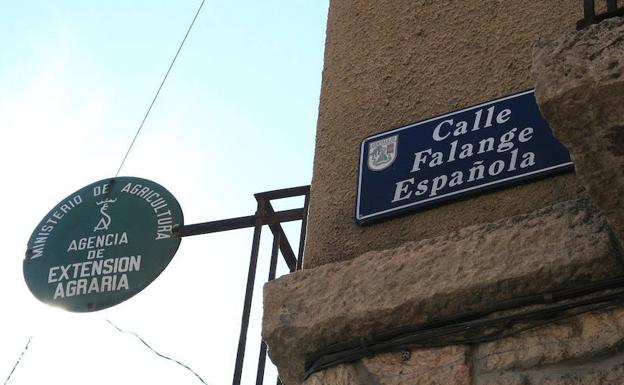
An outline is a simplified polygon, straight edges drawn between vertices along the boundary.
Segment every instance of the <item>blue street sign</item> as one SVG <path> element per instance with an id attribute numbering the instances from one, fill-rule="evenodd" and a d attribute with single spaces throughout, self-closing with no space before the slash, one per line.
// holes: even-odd
<path id="1" fill-rule="evenodd" d="M 533 90 L 529 90 L 391 130 L 365 138 L 360 146 L 360 154 L 355 215 L 357 224 L 364 224 L 418 210 L 433 205 L 504 186 L 509 186 L 537 178 L 573 170 L 574 166 L 565 147 L 554 138 L 547 122 L 543 119 L 536 103 Z"/>

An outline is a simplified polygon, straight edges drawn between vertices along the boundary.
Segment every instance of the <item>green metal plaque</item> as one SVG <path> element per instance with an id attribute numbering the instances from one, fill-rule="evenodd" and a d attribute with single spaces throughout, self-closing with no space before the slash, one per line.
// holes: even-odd
<path id="1" fill-rule="evenodd" d="M 96 182 L 79 190 L 62 201 L 47 214 L 37 226 L 30 237 L 23 267 L 25 280 L 32 294 L 42 302 L 74 312 L 86 312 L 99 310 L 122 303 L 142 290 L 158 277 L 172 259 L 178 248 L 181 239 L 172 235 L 172 228 L 183 225 L 182 210 L 173 195 L 157 183 L 144 179 L 132 177 L 117 177 Z"/>

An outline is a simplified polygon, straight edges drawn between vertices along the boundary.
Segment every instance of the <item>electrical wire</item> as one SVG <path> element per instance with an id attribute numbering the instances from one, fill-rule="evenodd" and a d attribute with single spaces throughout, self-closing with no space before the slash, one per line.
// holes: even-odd
<path id="1" fill-rule="evenodd" d="M 119 174 L 136 140 L 143 127 L 146 120 L 151 111 L 168 76 L 181 50 L 184 45 L 186 40 L 189 35 L 198 16 L 204 4 L 205 0 L 202 0 L 197 10 L 193 19 L 188 28 L 186 33 L 179 46 L 175 55 L 172 60 L 168 69 L 156 93 L 153 98 L 151 103 L 144 116 L 132 140 L 130 145 L 121 162 L 115 175 L 116 178 Z"/>
<path id="2" fill-rule="evenodd" d="M 6 379 L 3 385 L 7 385 L 9 381 L 16 369 L 20 363 L 24 355 L 28 349 L 30 343 L 33 337 L 34 336 L 30 336 L 26 344 L 15 363 L 11 371 Z"/>
<path id="3" fill-rule="evenodd" d="M 318 371 L 343 363 L 352 362 L 374 354 L 418 348 L 430 348 L 461 344 L 475 344 L 489 342 L 508 337 L 558 321 L 588 312 L 608 309 L 624 305 L 624 276 L 573 287 L 514 299 L 498 303 L 482 311 L 465 313 L 443 321 L 434 321 L 419 325 L 401 328 L 371 336 L 361 337 L 348 342 L 331 345 L 305 358 L 305 378 Z M 503 311 L 505 315 L 497 315 Z M 527 306 L 533 306 L 527 311 Z"/>
<path id="4" fill-rule="evenodd" d="M 179 55 L 203 7 L 205 0 L 202 0 L 170 64 L 146 112 L 116 172 L 115 177 L 118 176 L 131 150 L 149 115 Z M 205 381 L 192 369 L 183 363 L 170 357 L 164 355 L 153 349 L 150 345 L 134 332 L 129 332 L 122 329 L 117 326 L 109 320 L 107 320 L 112 326 L 116 328 L 119 332 L 131 334 L 137 338 L 148 348 L 157 355 L 163 358 L 174 362 L 193 373 L 202 383 L 207 385 Z M 24 348 L 20 354 L 3 385 L 7 385 L 9 381 L 22 359 L 28 348 L 33 336 L 30 336 Z"/>
<path id="5" fill-rule="evenodd" d="M 208 385 L 199 374 L 187 365 L 175 359 L 165 355 L 159 352 L 154 349 L 141 337 L 136 333 L 132 331 L 127 331 L 119 327 L 108 319 L 105 320 L 111 325 L 118 331 L 121 333 L 133 335 L 135 337 L 145 346 L 155 354 L 162 358 L 173 362 L 189 371 L 202 383 Z"/>

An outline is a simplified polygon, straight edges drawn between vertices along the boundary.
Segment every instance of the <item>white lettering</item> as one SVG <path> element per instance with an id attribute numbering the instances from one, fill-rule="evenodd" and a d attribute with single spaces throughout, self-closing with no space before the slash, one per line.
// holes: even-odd
<path id="1" fill-rule="evenodd" d="M 431 149 L 428 149 L 423 151 L 417 152 L 415 153 L 414 162 L 412 169 L 410 172 L 415 172 L 420 171 L 420 165 L 426 162 L 427 158 L 422 154 L 427 154 L 431 155 L 432 151 Z"/>
<path id="2" fill-rule="evenodd" d="M 398 182 L 396 184 L 395 192 L 394 197 L 392 201 L 393 203 L 401 200 L 408 199 L 409 199 L 412 193 L 412 192 L 407 190 L 409 190 L 409 185 L 413 184 L 414 182 L 414 178 L 411 178 L 406 180 Z"/>
<path id="3" fill-rule="evenodd" d="M 442 125 L 447 124 L 451 126 L 453 125 L 453 120 L 451 119 L 449 120 L 445 120 L 438 124 L 435 128 L 432 136 L 435 141 L 440 141 L 444 140 L 449 137 L 450 133 L 449 131 L 445 136 L 440 136 L 440 130 L 442 126 Z"/>

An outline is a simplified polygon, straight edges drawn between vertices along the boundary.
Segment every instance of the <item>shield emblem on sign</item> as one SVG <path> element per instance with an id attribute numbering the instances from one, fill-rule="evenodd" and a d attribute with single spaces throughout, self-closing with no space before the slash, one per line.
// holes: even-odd
<path id="1" fill-rule="evenodd" d="M 373 171 L 380 171 L 390 166 L 395 160 L 397 155 L 398 139 L 398 135 L 394 135 L 377 141 L 371 142 L 368 147 L 368 168 Z"/>

